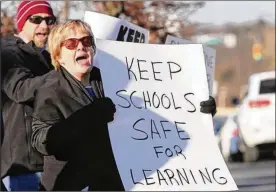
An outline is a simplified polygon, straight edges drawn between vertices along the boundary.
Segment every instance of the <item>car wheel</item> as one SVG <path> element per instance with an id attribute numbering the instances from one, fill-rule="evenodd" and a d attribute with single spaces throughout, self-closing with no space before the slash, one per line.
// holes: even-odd
<path id="1" fill-rule="evenodd" d="M 254 162 L 258 160 L 260 154 L 258 148 L 256 147 L 249 147 L 247 145 L 243 154 L 243 158 L 244 162 Z"/>

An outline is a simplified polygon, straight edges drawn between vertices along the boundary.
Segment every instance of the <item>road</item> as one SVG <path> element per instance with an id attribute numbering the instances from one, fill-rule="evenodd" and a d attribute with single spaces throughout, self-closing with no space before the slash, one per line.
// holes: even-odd
<path id="1" fill-rule="evenodd" d="M 269 160 L 264 160 L 259 162 L 251 163 L 230 163 L 229 162 L 228 167 L 237 185 L 238 185 L 239 191 L 275 191 L 275 161 Z M 7 177 L 5 181 L 6 186 L 9 183 Z"/>
<path id="2" fill-rule="evenodd" d="M 258 162 L 252 163 L 229 163 L 228 166 L 231 173 L 240 191 L 275 191 L 275 161 L 271 160 L 263 160 Z"/>

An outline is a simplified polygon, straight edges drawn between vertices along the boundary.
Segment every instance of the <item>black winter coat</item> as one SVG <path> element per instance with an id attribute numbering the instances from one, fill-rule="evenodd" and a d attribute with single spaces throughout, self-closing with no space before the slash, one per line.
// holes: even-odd
<path id="1" fill-rule="evenodd" d="M 42 86 L 45 82 L 49 71 L 53 69 L 51 62 L 49 53 L 45 50 L 42 54 L 39 49 L 35 46 L 33 42 L 26 44 L 21 39 L 14 36 L 11 36 L 5 39 L 1 39 L 1 65 L 2 69 L 1 74 L 2 84 L 1 97 L 1 104 L 4 126 L 4 132 L 1 149 L 1 176 L 2 178 L 8 175 L 19 175 L 32 172 L 39 172 L 43 170 L 43 156 L 31 147 L 31 119 L 27 116 L 33 112 L 33 102 L 36 89 Z"/>
<path id="2" fill-rule="evenodd" d="M 95 93 L 95 97 L 91 97 L 82 84 L 78 81 L 65 69 L 61 67 L 61 69 L 52 75 L 50 79 L 45 86 L 38 90 L 34 106 L 33 121 L 33 129 L 32 144 L 38 151 L 45 155 L 44 160 L 44 171 L 41 178 L 42 184 L 47 191 L 51 190 L 58 191 L 72 190 L 77 191 L 89 186 L 89 190 L 96 190 L 100 191 L 107 190 L 124 190 L 112 151 L 107 124 L 102 120 L 103 114 L 96 104 L 98 100 L 104 96 L 99 69 L 94 67 L 90 76 L 90 83 Z"/>

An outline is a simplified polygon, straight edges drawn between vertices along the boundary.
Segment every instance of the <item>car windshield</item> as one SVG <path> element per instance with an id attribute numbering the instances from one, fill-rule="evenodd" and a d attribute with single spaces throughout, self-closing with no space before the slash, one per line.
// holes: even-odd
<path id="1" fill-rule="evenodd" d="M 260 89 L 259 93 L 262 94 L 276 93 L 275 92 L 275 78 L 271 79 L 269 79 L 261 81 L 260 85 Z"/>

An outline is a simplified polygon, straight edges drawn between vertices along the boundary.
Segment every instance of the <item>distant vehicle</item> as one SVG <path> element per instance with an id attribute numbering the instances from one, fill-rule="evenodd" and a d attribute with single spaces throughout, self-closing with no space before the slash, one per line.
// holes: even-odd
<path id="1" fill-rule="evenodd" d="M 271 71 L 267 72 L 257 73 L 250 76 L 248 83 L 248 89 L 246 94 L 238 110 L 237 117 L 237 121 L 239 125 L 240 146 L 239 148 L 243 155 L 243 160 L 247 162 L 251 161 L 255 161 L 259 158 L 262 153 L 275 153 L 275 98 L 275 71 Z"/>
<path id="2" fill-rule="evenodd" d="M 222 154 L 225 161 L 234 161 L 234 162 L 238 161 L 242 161 L 242 155 L 240 151 L 239 150 L 239 142 L 240 144 L 239 131 L 238 126 L 236 113 L 235 113 L 228 116 L 225 122 L 218 133 L 217 134 L 217 140 Z"/>
<path id="3" fill-rule="evenodd" d="M 221 129 L 225 123 L 227 118 L 227 116 L 214 116 L 213 120 L 214 130 L 214 134 L 216 138 L 217 142 L 217 143 L 220 149 L 221 149 L 220 142 L 220 137 L 219 132 L 220 134 Z"/>
<path id="4" fill-rule="evenodd" d="M 214 126 L 214 134 L 217 135 L 224 124 L 227 118 L 226 116 L 214 116 L 213 120 Z"/>

